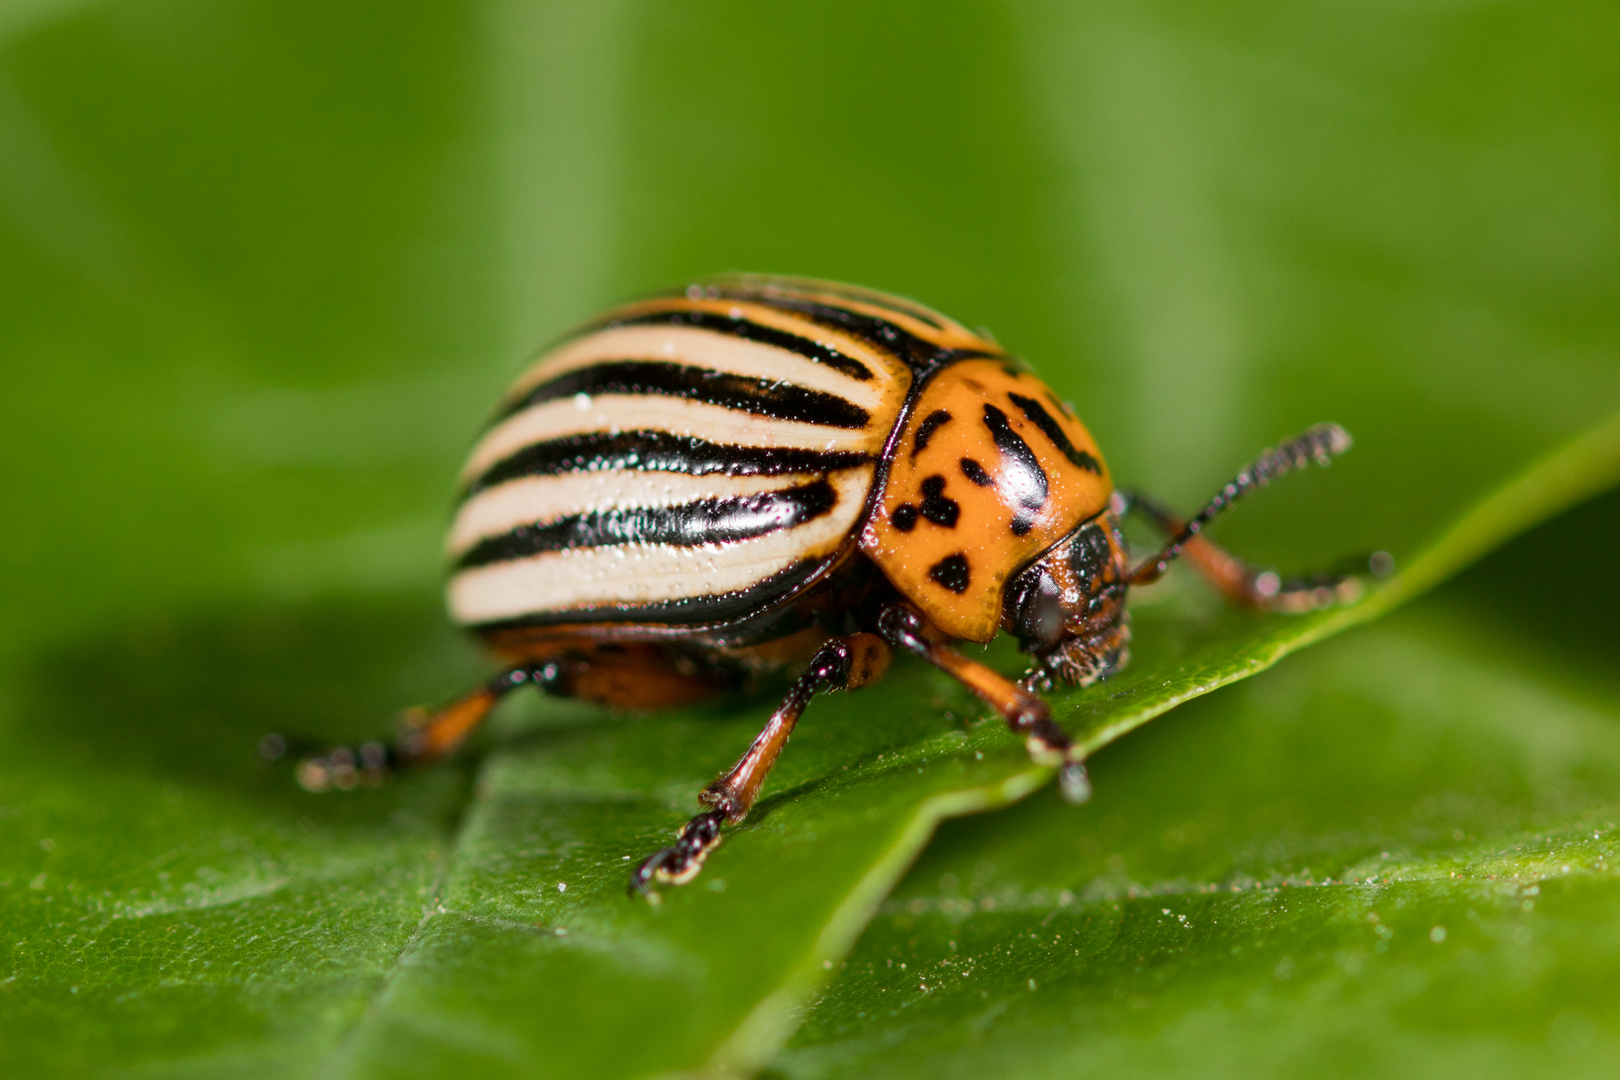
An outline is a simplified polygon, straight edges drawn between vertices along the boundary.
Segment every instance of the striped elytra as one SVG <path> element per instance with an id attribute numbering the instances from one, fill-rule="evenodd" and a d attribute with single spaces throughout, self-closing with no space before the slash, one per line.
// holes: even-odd
<path id="1" fill-rule="evenodd" d="M 992 340 L 911 301 L 852 287 L 799 279 L 727 277 L 631 303 L 603 315 L 551 346 L 521 375 L 499 403 L 464 467 L 448 544 L 450 613 L 507 661 L 498 675 L 433 712 L 408 714 L 399 740 L 304 759 L 298 777 L 311 791 L 343 786 L 454 752 L 502 697 L 518 688 L 639 709 L 695 701 L 748 684 L 758 670 L 796 664 L 802 672 L 750 747 L 699 796 L 705 808 L 633 872 L 632 892 L 691 879 L 720 840 L 723 826 L 744 819 L 805 707 L 818 692 L 859 688 L 881 678 L 894 652 L 910 653 L 959 681 L 1003 717 L 1037 762 L 1056 767 L 1064 796 L 1079 801 L 1090 791 L 1082 756 L 1037 691 L 1057 682 L 1088 685 L 1128 662 L 1127 589 L 1153 581 L 1181 553 L 1237 604 L 1290 612 L 1351 598 L 1356 579 L 1323 577 L 1291 582 L 1249 567 L 1201 537 L 1202 525 L 1248 490 L 1350 445 L 1342 429 L 1323 424 L 1259 457 L 1190 520 L 1141 495 L 1117 494 L 1099 449 L 1070 406 Z M 1006 630 L 1031 660 L 1019 682 L 961 654 L 953 640 L 986 641 Z M 1165 547 L 1133 569 L 1116 518 L 1128 509 L 1142 513 L 1168 538 Z"/>

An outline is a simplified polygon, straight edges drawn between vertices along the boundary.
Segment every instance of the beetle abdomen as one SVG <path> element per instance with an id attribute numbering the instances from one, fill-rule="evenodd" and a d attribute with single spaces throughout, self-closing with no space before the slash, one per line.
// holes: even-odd
<path id="1" fill-rule="evenodd" d="M 877 343 L 775 302 L 760 289 L 732 288 L 655 299 L 624 307 L 544 354 L 512 387 L 463 471 L 464 495 L 449 537 L 451 613 L 462 624 L 479 628 L 597 621 L 702 624 L 734 617 L 792 595 L 838 552 L 862 518 L 880 457 L 912 383 L 908 364 Z"/>

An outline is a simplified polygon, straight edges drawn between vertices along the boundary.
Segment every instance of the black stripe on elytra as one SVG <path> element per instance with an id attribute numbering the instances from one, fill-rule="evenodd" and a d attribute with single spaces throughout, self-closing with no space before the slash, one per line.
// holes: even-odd
<path id="1" fill-rule="evenodd" d="M 983 357 L 1001 358 L 1002 354 L 996 351 L 968 349 L 946 349 L 918 337 L 887 319 L 812 300 L 778 295 L 762 296 L 743 290 L 722 289 L 722 294 L 769 304 L 774 307 L 797 312 L 817 322 L 840 329 L 898 356 L 917 372 L 926 371 L 956 360 Z"/>
<path id="2" fill-rule="evenodd" d="M 723 624 L 732 629 L 738 620 L 748 619 L 770 611 L 799 590 L 826 563 L 826 557 L 803 560 L 746 588 L 719 594 L 708 594 L 646 604 L 621 603 L 540 611 L 471 626 L 474 632 L 486 634 L 563 624 L 637 624 L 690 627 Z"/>
<path id="3" fill-rule="evenodd" d="M 589 432 L 530 444 L 494 464 L 472 482 L 462 494 L 463 501 L 478 492 L 515 479 L 587 471 L 613 471 L 676 472 L 691 475 L 765 476 L 830 472 L 870 463 L 871 455 L 857 451 L 821 451 L 797 448 L 733 446 L 656 430 L 635 430 L 621 433 Z"/>
<path id="4" fill-rule="evenodd" d="M 937 314 L 919 305 L 897 298 L 869 292 L 860 288 L 843 286 L 835 283 L 816 282 L 805 286 L 810 291 L 828 293 L 846 301 L 876 307 L 913 318 L 936 329 L 944 329 L 944 324 Z"/>
<path id="5" fill-rule="evenodd" d="M 928 442 L 937 430 L 952 419 L 952 415 L 946 410 L 938 409 L 923 418 L 916 429 L 911 456 L 914 458 L 925 449 Z"/>
<path id="6" fill-rule="evenodd" d="M 664 361 L 626 359 L 607 361 L 564 373 L 535 387 L 500 411 L 495 422 L 538 404 L 579 394 L 653 395 L 684 398 L 775 419 L 846 429 L 862 429 L 871 420 L 869 411 L 837 395 L 763 378 L 756 378 Z"/>
<path id="7" fill-rule="evenodd" d="M 1100 476 L 1102 471 L 1100 462 L 1090 453 L 1076 448 L 1058 424 L 1038 401 L 1010 392 L 1009 398 L 1037 428 L 1041 430 L 1073 465 Z"/>
<path id="8" fill-rule="evenodd" d="M 692 326 L 790 351 L 861 381 L 871 381 L 874 373 L 863 363 L 830 347 L 793 333 L 757 323 L 747 319 L 706 311 L 685 309 L 652 313 L 611 320 L 599 329 L 643 325 Z"/>
<path id="9" fill-rule="evenodd" d="M 1008 416 L 994 404 L 984 403 L 983 408 L 984 421 L 1002 455 L 998 468 L 998 475 L 1005 491 L 1013 497 L 1021 508 L 1012 521 L 1011 528 L 1015 535 L 1024 536 L 1033 526 L 1033 512 L 1044 506 L 1048 495 L 1048 479 L 1033 451 L 1012 427 Z"/>
<path id="10" fill-rule="evenodd" d="M 457 571 L 554 551 L 635 544 L 687 547 L 742 541 L 795 527 L 830 512 L 837 505 L 837 493 L 825 479 L 817 481 L 783 490 L 733 498 L 705 499 L 669 507 L 628 507 L 569 516 L 547 524 L 523 525 L 508 532 L 479 541 L 456 562 Z"/>

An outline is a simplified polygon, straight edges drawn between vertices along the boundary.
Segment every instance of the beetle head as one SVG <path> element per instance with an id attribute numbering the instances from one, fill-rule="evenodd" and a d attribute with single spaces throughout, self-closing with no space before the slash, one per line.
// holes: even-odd
<path id="1" fill-rule="evenodd" d="M 1031 654 L 1034 662 L 1025 682 L 1030 686 L 1048 687 L 1054 677 L 1070 684 L 1087 685 L 1116 671 L 1126 660 L 1129 635 L 1125 603 L 1129 560 L 1114 512 L 1109 510 L 1081 524 L 1010 580 L 1004 594 L 1002 627 L 1019 639 L 1021 650 Z"/>

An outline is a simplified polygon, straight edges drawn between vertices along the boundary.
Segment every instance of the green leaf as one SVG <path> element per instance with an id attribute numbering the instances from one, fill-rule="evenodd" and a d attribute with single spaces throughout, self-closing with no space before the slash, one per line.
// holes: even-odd
<path id="1" fill-rule="evenodd" d="M 0 1067 L 22 1075 L 162 1073 L 628 1075 L 767 1060 L 941 817 L 1015 802 L 1049 778 L 955 685 L 903 662 L 879 688 L 816 703 L 755 812 L 696 881 L 653 910 L 622 897 L 628 862 L 663 842 L 771 709 L 771 693 L 653 717 L 610 716 L 552 701 L 515 706 L 461 763 L 378 790 L 315 799 L 253 763 L 259 734 L 296 728 L 336 739 L 377 733 L 394 709 L 461 690 L 485 664 L 447 629 L 434 597 L 441 526 L 458 457 L 500 386 L 537 342 L 620 295 L 731 267 L 809 273 L 902 290 L 997 332 L 1079 405 L 1119 476 L 1192 507 L 1261 446 L 1324 418 L 1343 421 L 1360 441 L 1343 463 L 1257 496 L 1218 527 L 1236 550 L 1294 571 L 1383 548 L 1403 573 L 1357 609 L 1298 621 L 1228 613 L 1183 575 L 1136 600 L 1136 661 L 1117 681 L 1057 701 L 1094 748 L 1182 700 L 1409 598 L 1520 528 L 1614 480 L 1618 269 L 1612 14 L 1598 4 L 1396 10 L 948 3 L 919 18 L 901 5 L 407 3 L 382 20 L 360 5 L 133 0 L 106 5 L 30 3 L 0 20 L 0 345 L 8 381 L 0 400 L 0 603 Z"/>
<path id="2" fill-rule="evenodd" d="M 1609 553 L 1620 516 L 1617 492 L 1545 525 L 1411 610 L 1192 705 L 1095 759 L 1101 781 L 1093 804 L 1078 809 L 1041 795 L 1012 810 L 950 825 L 884 907 L 775 1069 L 784 1077 L 892 1076 L 1355 1075 L 1517 1076 L 1554 1068 L 1562 1075 L 1611 1076 L 1620 1058 L 1620 1004 L 1612 990 L 1620 964 L 1620 692 L 1611 609 L 1620 579 Z"/>

